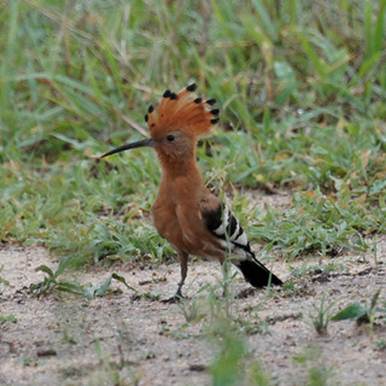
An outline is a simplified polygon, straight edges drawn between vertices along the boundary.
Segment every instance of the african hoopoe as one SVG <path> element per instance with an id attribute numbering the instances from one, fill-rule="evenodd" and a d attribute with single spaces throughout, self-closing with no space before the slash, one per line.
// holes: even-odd
<path id="1" fill-rule="evenodd" d="M 242 227 L 226 205 L 222 204 L 218 198 L 210 192 L 203 182 L 196 160 L 196 150 L 197 140 L 200 136 L 209 132 L 212 126 L 217 123 L 219 110 L 211 107 L 216 101 L 213 99 L 203 100 L 194 93 L 197 85 L 191 84 L 177 94 L 167 90 L 157 107 L 150 106 L 145 117 L 150 133 L 150 138 L 121 146 L 104 154 L 101 158 L 123 151 L 144 146 L 154 147 L 162 167 L 162 176 L 158 196 L 152 209 L 154 224 L 160 235 L 168 240 L 177 252 L 181 270 L 181 277 L 175 297 L 182 297 L 181 290 L 187 274 L 188 255 L 217 258 L 222 264 L 228 254 L 231 262 L 239 268 L 247 281 L 255 287 L 264 287 L 270 283 L 280 285 L 282 281 L 257 260 L 251 249 L 246 235 Z"/>

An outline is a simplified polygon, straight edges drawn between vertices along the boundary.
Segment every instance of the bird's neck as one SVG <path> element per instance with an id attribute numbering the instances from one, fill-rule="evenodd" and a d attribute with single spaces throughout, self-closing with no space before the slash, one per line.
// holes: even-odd
<path id="1" fill-rule="evenodd" d="M 196 161 L 194 157 L 187 158 L 176 161 L 160 157 L 162 169 L 161 192 L 170 195 L 170 198 L 174 197 L 178 202 L 180 198 L 192 197 L 195 196 L 194 192 L 199 191 L 203 185 L 202 177 Z"/>
<path id="2" fill-rule="evenodd" d="M 167 159 L 161 159 L 162 173 L 164 178 L 168 179 L 170 181 L 177 179 L 186 177 L 195 180 L 199 177 L 201 180 L 201 176 L 196 160 L 192 157 L 188 159 L 173 160 Z"/>

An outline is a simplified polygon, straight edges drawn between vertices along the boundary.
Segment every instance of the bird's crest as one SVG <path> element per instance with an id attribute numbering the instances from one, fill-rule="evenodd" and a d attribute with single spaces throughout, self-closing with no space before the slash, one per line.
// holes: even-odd
<path id="1" fill-rule="evenodd" d="M 156 107 L 150 106 L 148 112 L 145 116 L 150 132 L 152 136 L 162 135 L 170 131 L 179 130 L 191 136 L 199 136 L 208 133 L 213 125 L 217 123 L 219 119 L 217 117 L 220 110 L 211 108 L 216 101 L 214 99 L 204 100 L 195 94 L 196 84 L 191 84 L 176 94 L 167 89 L 164 93 L 163 97 Z"/>

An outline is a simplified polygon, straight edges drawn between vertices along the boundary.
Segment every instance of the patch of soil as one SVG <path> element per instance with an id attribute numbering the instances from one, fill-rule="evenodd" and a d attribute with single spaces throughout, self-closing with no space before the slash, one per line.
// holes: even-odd
<path id="1" fill-rule="evenodd" d="M 187 323 L 181 305 L 167 304 L 141 296 L 135 299 L 129 290 L 117 291 L 109 295 L 90 301 L 67 295 L 63 296 L 56 293 L 39 299 L 28 294 L 28 286 L 41 280 L 43 275 L 33 270 L 41 264 L 55 266 L 47 252 L 41 248 L 4 247 L 0 252 L 0 260 L 3 267 L 0 276 L 10 282 L 9 286 L 0 285 L 0 315 L 15 315 L 16 323 L 9 321 L 0 325 L 0 385 L 113 385 L 117 378 L 131 380 L 126 384 L 151 385 L 210 385 L 208 367 L 216 353 L 202 333 L 202 322 Z M 276 383 L 282 385 L 300 385 L 305 379 L 309 366 L 323 366 L 331 371 L 332 381 L 344 385 L 360 384 L 367 385 L 386 385 L 386 351 L 378 348 L 376 343 L 386 339 L 386 327 L 375 327 L 372 332 L 351 322 L 330 323 L 327 336 L 318 336 L 312 327 L 309 317 L 323 295 L 335 304 L 336 310 L 354 301 L 369 300 L 378 288 L 382 288 L 381 301 L 385 301 L 386 285 L 386 243 L 384 238 L 379 244 L 376 266 L 372 256 L 347 256 L 336 259 L 345 269 L 337 272 L 323 272 L 324 276 L 320 281 L 320 271 L 307 273 L 295 279 L 293 288 L 268 291 L 251 291 L 238 274 L 233 282 L 232 290 L 236 296 L 232 303 L 233 314 L 252 326 L 247 341 L 253 358 L 258 358 Z M 129 284 L 144 294 L 149 293 L 164 299 L 174 293 L 179 277 L 178 264 L 163 265 L 138 269 L 132 263 L 115 266 L 109 272 L 103 268 L 95 268 L 87 272 L 70 274 L 68 278 L 76 278 L 83 283 L 103 281 L 112 271 L 123 275 Z M 192 261 L 184 293 L 194 300 L 188 301 L 185 307 L 191 307 L 195 300 L 207 297 L 206 285 L 220 282 L 222 273 L 218 264 L 214 262 Z M 286 263 L 274 263 L 273 270 L 284 279 L 290 276 Z M 316 262 L 308 260 L 290 265 L 294 267 Z"/>

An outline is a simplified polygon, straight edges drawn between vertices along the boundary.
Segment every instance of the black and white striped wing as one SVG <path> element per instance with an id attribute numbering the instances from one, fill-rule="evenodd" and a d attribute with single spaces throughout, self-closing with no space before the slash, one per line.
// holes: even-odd
<path id="1" fill-rule="evenodd" d="M 250 247 L 247 236 L 239 222 L 226 205 L 219 205 L 217 209 L 204 211 L 203 215 L 208 229 L 213 235 L 217 237 L 224 250 L 225 253 L 229 253 L 233 257 L 241 260 L 253 258 L 255 257 Z"/>
<path id="2" fill-rule="evenodd" d="M 209 231 L 216 237 L 223 248 L 225 255 L 230 255 L 232 263 L 236 265 L 241 271 L 245 279 L 256 288 L 260 288 L 272 284 L 277 285 L 281 285 L 282 281 L 262 264 L 256 258 L 250 247 L 246 234 L 238 221 L 233 215 L 226 205 L 219 205 L 215 210 L 203 210 L 202 213 Z"/>

